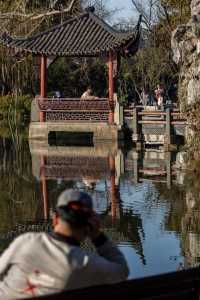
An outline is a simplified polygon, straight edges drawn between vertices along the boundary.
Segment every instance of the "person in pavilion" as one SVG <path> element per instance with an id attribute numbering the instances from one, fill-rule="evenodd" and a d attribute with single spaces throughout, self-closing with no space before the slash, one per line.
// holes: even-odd
<path id="1" fill-rule="evenodd" d="M 96 100 L 100 98 L 93 95 L 93 91 L 92 91 L 91 87 L 88 87 L 84 93 L 82 94 L 81 99 L 84 100 Z"/>

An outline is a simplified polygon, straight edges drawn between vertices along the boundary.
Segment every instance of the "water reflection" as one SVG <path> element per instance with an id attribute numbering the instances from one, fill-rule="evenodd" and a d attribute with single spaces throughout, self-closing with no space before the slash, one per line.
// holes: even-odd
<path id="1" fill-rule="evenodd" d="M 93 196 L 95 209 L 101 216 L 103 225 L 107 233 L 119 246 L 126 255 L 131 271 L 131 277 L 135 277 L 166 272 L 179 269 L 181 265 L 185 267 L 198 264 L 199 260 L 200 235 L 199 212 L 199 186 L 197 176 L 184 178 L 184 174 L 177 170 L 177 158 L 176 153 L 167 153 L 162 150 L 148 149 L 144 152 L 138 152 L 133 149 L 124 149 L 113 143 L 96 144 L 92 147 L 88 146 L 70 147 L 50 144 L 39 141 L 29 141 L 30 151 L 27 142 L 19 141 L 19 149 L 14 148 L 11 140 L 0 140 L 0 147 L 1 156 L 0 163 L 1 190 L 0 213 L 0 229 L 1 251 L 17 235 L 23 232 L 30 231 L 51 230 L 50 221 L 51 213 L 54 209 L 58 194 L 67 187 L 77 187 L 88 192 Z"/>
<path id="2" fill-rule="evenodd" d="M 146 265 L 142 244 L 144 238 L 144 234 L 141 217 L 137 214 L 133 214 L 130 209 L 123 210 L 121 195 L 120 194 L 120 178 L 124 173 L 124 155 L 121 149 L 119 149 L 117 144 L 97 144 L 93 147 L 63 147 L 44 145 L 42 147 L 33 141 L 30 145 L 32 156 L 33 172 L 35 177 L 41 181 L 41 186 L 44 204 L 44 219 L 48 219 L 50 210 L 49 203 L 54 203 L 57 195 L 60 191 L 70 185 L 85 190 L 92 195 L 94 203 L 95 210 L 102 215 L 102 219 L 105 229 L 115 242 L 122 245 L 131 245 L 140 258 L 142 263 Z M 51 189 L 56 183 L 56 188 Z M 54 196 L 50 199 L 48 198 Z"/>

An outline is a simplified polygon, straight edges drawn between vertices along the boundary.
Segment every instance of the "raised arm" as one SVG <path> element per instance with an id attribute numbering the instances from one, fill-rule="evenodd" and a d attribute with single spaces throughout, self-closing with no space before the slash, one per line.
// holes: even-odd
<path id="1" fill-rule="evenodd" d="M 126 261 L 123 254 L 121 252 L 104 234 L 100 232 L 100 221 L 98 216 L 95 215 L 91 218 L 90 223 L 91 227 L 89 235 L 91 239 L 97 250 L 98 254 L 94 254 L 90 256 L 89 266 L 91 270 L 95 270 L 95 277 L 99 284 L 110 283 L 114 283 L 128 279 L 129 270 Z"/>

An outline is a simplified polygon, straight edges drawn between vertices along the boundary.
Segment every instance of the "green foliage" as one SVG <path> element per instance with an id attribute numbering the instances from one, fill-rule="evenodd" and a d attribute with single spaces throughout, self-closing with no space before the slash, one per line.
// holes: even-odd
<path id="1" fill-rule="evenodd" d="M 106 96 L 108 92 L 107 89 L 107 68 L 105 64 L 99 59 L 77 59 L 63 58 L 59 58 L 55 63 L 51 65 L 48 71 L 48 84 L 47 82 L 48 93 L 58 90 L 62 92 L 65 96 L 70 97 L 80 97 L 87 87 L 87 86 L 91 86 L 95 94 L 99 96 Z"/>
<path id="2" fill-rule="evenodd" d="M 24 117 L 30 115 L 31 105 L 31 97 L 28 95 L 20 96 L 6 95 L 8 96 L 4 96 L 0 97 L 0 112 L 1 126 L 3 122 L 5 125 L 9 119 L 12 120 L 15 118 L 17 119 L 14 121 L 19 121 L 24 120 Z"/>

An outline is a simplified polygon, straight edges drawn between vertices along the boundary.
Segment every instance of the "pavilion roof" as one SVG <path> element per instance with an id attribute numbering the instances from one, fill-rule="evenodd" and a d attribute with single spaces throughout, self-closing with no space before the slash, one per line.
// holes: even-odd
<path id="1" fill-rule="evenodd" d="M 15 48 L 16 50 L 28 52 L 38 55 L 57 56 L 99 56 L 106 53 L 110 50 L 116 50 L 118 51 L 124 49 L 131 44 L 137 42 L 138 36 L 138 29 L 128 33 L 123 33 L 116 30 L 102 20 L 90 11 L 84 13 L 67 21 L 60 25 L 55 26 L 48 30 L 28 38 L 15 37 L 11 37 L 5 33 L 0 38 L 0 42 L 9 47 Z"/>

